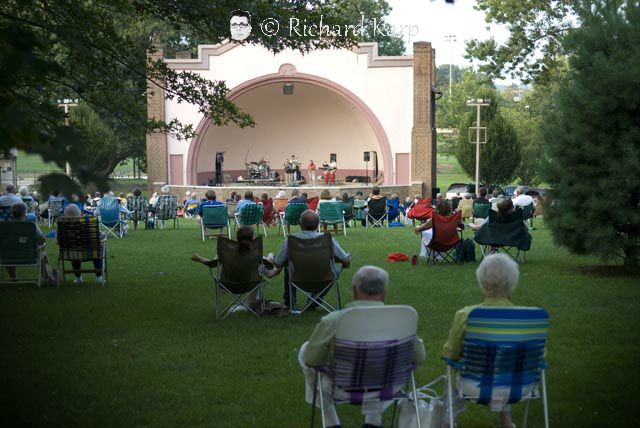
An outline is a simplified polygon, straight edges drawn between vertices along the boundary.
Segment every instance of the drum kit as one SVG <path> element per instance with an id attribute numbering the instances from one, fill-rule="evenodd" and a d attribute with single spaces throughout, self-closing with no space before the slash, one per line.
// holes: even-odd
<path id="1" fill-rule="evenodd" d="M 275 171 L 271 171 L 270 165 L 269 161 L 262 159 L 257 162 L 250 162 L 246 163 L 246 174 L 248 178 L 255 180 L 264 180 L 273 179 Z"/>

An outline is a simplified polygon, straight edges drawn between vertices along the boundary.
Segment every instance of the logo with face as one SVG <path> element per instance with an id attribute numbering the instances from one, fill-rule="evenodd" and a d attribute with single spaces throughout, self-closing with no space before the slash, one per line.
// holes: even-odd
<path id="1" fill-rule="evenodd" d="M 251 31 L 251 18 L 250 14 L 246 11 L 242 10 L 234 10 L 230 15 L 230 29 L 231 39 L 237 41 L 243 41 L 250 35 Z"/>

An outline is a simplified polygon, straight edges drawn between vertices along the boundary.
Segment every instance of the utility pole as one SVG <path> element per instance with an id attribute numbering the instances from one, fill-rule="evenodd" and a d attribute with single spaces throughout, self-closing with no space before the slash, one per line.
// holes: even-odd
<path id="1" fill-rule="evenodd" d="M 480 144 L 483 144 L 487 142 L 487 127 L 480 127 L 481 115 L 481 106 L 490 106 L 491 100 L 489 99 L 475 99 L 469 98 L 467 101 L 467 106 L 475 106 L 477 110 L 477 116 L 476 127 L 469 127 L 469 139 L 471 140 L 471 132 L 475 129 L 476 133 L 476 137 L 475 141 L 469 141 L 471 143 L 476 144 L 476 154 L 475 177 L 475 193 L 477 194 L 479 190 L 480 184 Z M 484 141 L 481 141 L 481 131 L 484 130 Z"/>
<path id="2" fill-rule="evenodd" d="M 449 96 L 451 99 L 452 91 L 452 63 L 453 45 L 456 41 L 457 40 L 455 35 L 451 34 L 452 35 L 447 35 L 445 36 L 445 40 L 447 43 L 451 43 L 450 50 L 450 54 L 449 73 Z"/>
<path id="3" fill-rule="evenodd" d="M 70 107 L 74 107 L 78 106 L 78 99 L 73 100 L 69 99 L 62 100 L 58 100 L 58 107 L 64 108 L 65 118 L 65 126 L 69 126 L 69 111 Z M 66 162 L 66 175 L 71 176 L 71 168 L 69 162 Z"/>

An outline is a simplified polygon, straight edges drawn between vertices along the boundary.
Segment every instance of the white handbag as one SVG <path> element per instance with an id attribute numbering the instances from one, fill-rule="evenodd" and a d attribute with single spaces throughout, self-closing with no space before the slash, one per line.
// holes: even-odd
<path id="1" fill-rule="evenodd" d="M 418 389 L 418 400 L 417 405 L 421 428 L 440 428 L 442 424 L 444 413 L 444 394 L 439 395 L 432 387 L 446 377 L 441 376 L 428 384 Z M 400 400 L 399 405 L 400 409 L 399 413 L 398 428 L 417 428 L 418 424 L 412 395 L 408 398 Z"/>

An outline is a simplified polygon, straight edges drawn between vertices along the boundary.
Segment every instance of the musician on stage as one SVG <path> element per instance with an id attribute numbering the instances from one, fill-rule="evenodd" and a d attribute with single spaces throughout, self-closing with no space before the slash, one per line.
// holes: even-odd
<path id="1" fill-rule="evenodd" d="M 313 187 L 314 185 L 315 187 L 316 171 L 317 167 L 311 159 L 310 162 L 307 169 L 308 169 L 308 175 L 309 181 Z"/>
<path id="2" fill-rule="evenodd" d="M 335 180 L 335 174 L 337 170 L 337 162 L 334 161 L 329 163 L 325 162 L 323 162 L 324 177 L 324 184 L 328 186 L 328 183 L 334 184 Z"/>
<path id="3" fill-rule="evenodd" d="M 287 174 L 287 185 L 292 185 L 296 181 L 300 179 L 300 165 L 295 156 L 296 155 L 292 155 L 289 159 L 285 161 L 285 171 Z"/>

